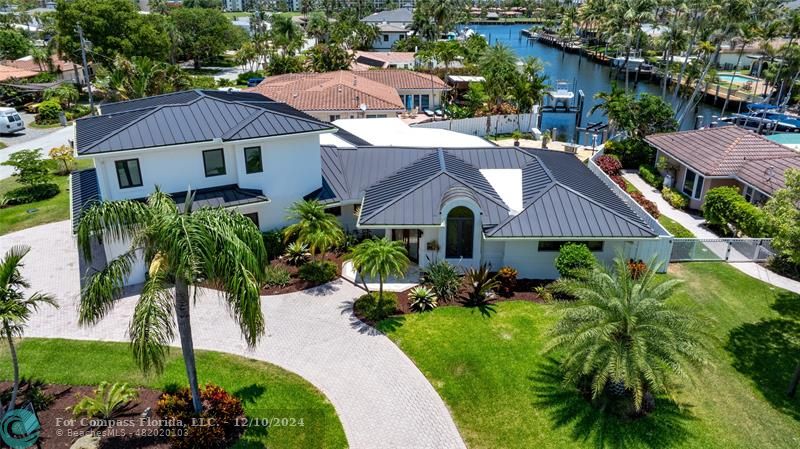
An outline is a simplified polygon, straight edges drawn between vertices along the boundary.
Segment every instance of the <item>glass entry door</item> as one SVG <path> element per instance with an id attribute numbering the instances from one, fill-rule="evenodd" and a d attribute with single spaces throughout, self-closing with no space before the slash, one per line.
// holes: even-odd
<path id="1" fill-rule="evenodd" d="M 401 241 L 407 251 L 410 260 L 416 263 L 419 261 L 419 230 L 411 229 L 392 229 L 392 240 Z"/>

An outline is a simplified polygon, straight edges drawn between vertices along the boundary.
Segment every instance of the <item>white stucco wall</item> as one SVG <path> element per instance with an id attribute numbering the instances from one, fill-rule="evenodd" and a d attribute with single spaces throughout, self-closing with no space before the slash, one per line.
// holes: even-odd
<path id="1" fill-rule="evenodd" d="M 391 50 L 395 42 L 402 39 L 401 37 L 405 38 L 405 33 L 397 32 L 381 32 L 378 37 L 373 43 L 372 48 L 378 50 Z M 387 41 L 384 40 L 384 36 L 389 36 Z"/>
<path id="2" fill-rule="evenodd" d="M 295 201 L 321 187 L 321 164 L 318 135 L 314 134 L 221 143 L 208 143 L 167 148 L 141 150 L 106 154 L 95 158 L 102 197 L 106 200 L 130 199 L 146 197 L 158 186 L 167 193 L 232 184 L 237 184 L 243 188 L 260 189 L 272 201 L 259 209 L 259 223 L 262 231 L 286 224 L 286 209 Z M 139 160 L 143 186 L 120 189 L 115 167 L 115 161 L 135 158 Z M 202 151 L 221 147 L 224 151 L 226 171 L 225 175 L 206 177 L 203 162 Z M 243 148 L 261 146 L 263 173 L 246 174 Z"/>

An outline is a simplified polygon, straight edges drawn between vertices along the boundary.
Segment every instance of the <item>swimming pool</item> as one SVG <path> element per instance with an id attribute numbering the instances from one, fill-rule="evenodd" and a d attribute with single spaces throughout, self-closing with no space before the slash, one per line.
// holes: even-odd
<path id="1" fill-rule="evenodd" d="M 757 81 L 757 79 L 747 76 L 727 74 L 721 74 L 717 77 L 722 81 L 727 82 L 735 84 L 744 84 L 749 82 L 753 83 Z"/>

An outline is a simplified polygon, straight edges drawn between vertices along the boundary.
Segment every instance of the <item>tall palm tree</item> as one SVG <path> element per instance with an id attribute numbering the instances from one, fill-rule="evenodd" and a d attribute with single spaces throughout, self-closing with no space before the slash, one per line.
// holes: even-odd
<path id="1" fill-rule="evenodd" d="M 0 331 L 7 340 L 13 368 L 13 385 L 11 398 L 7 410 L 11 410 L 15 408 L 19 387 L 19 367 L 18 358 L 13 338 L 22 336 L 24 328 L 30 317 L 41 305 L 48 305 L 58 307 L 54 297 L 48 294 L 34 293 L 26 298 L 22 290 L 30 288 L 30 284 L 22 277 L 20 270 L 24 256 L 29 252 L 30 248 L 26 246 L 13 246 L 0 261 L 0 321 L 2 325 Z"/>
<path id="2" fill-rule="evenodd" d="M 281 50 L 283 54 L 292 55 L 303 46 L 303 33 L 300 27 L 292 19 L 292 17 L 286 14 L 274 14 L 270 17 L 271 27 L 270 33 L 274 46 Z"/>
<path id="3" fill-rule="evenodd" d="M 496 45 L 487 48 L 479 61 L 479 66 L 481 74 L 485 79 L 486 92 L 494 106 L 498 106 L 510 93 L 516 81 L 519 74 L 516 67 L 517 57 L 510 48 L 499 43 L 494 44 Z"/>
<path id="4" fill-rule="evenodd" d="M 137 363 L 145 372 L 163 370 L 167 347 L 174 339 L 173 311 L 176 315 L 181 347 L 195 412 L 201 410 L 190 317 L 190 305 L 199 288 L 210 285 L 219 290 L 238 325 L 248 346 L 253 347 L 264 333 L 264 320 L 260 305 L 260 286 L 267 260 L 261 233 L 252 221 L 237 212 L 219 208 L 201 208 L 193 211 L 193 193 L 189 193 L 181 209 L 168 195 L 157 189 L 145 202 L 126 200 L 97 203 L 84 212 L 77 230 L 78 243 L 86 260 L 91 261 L 93 241 L 129 243 L 129 250 L 109 262 L 106 267 L 90 276 L 82 290 L 79 311 L 79 325 L 97 324 L 116 304 L 116 300 L 122 296 L 124 284 L 138 258 L 142 257 L 148 269 L 148 275 L 130 321 L 128 332 L 134 357 Z"/>
<path id="5" fill-rule="evenodd" d="M 687 376 L 687 367 L 706 363 L 707 355 L 704 346 L 704 322 L 696 316 L 668 300 L 683 281 L 674 279 L 661 282 L 656 276 L 657 267 L 652 263 L 644 273 L 634 276 L 623 259 L 618 257 L 611 268 L 597 268 L 578 279 L 564 279 L 557 281 L 557 289 L 576 297 L 578 301 L 559 304 L 559 322 L 551 329 L 546 351 L 564 354 L 562 366 L 566 382 L 575 384 L 588 382 L 593 399 L 610 392 L 632 396 L 634 409 L 640 412 L 644 403 L 652 394 L 669 393 L 671 375 Z"/>
<path id="6" fill-rule="evenodd" d="M 287 220 L 295 222 L 284 229 L 284 240 L 295 238 L 300 242 L 307 245 L 313 255 L 318 251 L 322 254 L 342 241 L 344 237 L 343 229 L 338 219 L 333 215 L 327 212 L 322 204 L 314 200 L 305 200 L 294 203 L 289 209 Z"/>
<path id="7" fill-rule="evenodd" d="M 385 237 L 366 240 L 355 246 L 346 257 L 351 261 L 355 270 L 361 275 L 362 281 L 368 276 L 379 280 L 379 300 L 383 299 L 383 290 L 384 280 L 391 275 L 404 276 L 410 263 L 406 250 L 401 241 L 392 241 Z"/>

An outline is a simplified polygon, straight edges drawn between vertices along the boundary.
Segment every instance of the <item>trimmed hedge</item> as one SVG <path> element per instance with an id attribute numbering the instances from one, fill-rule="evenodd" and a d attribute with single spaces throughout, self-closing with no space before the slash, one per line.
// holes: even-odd
<path id="1" fill-rule="evenodd" d="M 673 207 L 679 209 L 683 209 L 689 206 L 689 197 L 674 189 L 667 187 L 663 187 L 662 191 L 661 189 L 662 197 Z"/>
<path id="2" fill-rule="evenodd" d="M 709 224 L 720 226 L 731 226 L 744 235 L 752 237 L 770 237 L 774 231 L 770 225 L 769 218 L 763 210 L 747 201 L 739 192 L 738 188 L 729 186 L 712 188 L 707 192 L 703 208 L 704 217 Z"/>
<path id="3" fill-rule="evenodd" d="M 664 178 L 659 174 L 657 168 L 648 166 L 642 165 L 639 168 L 639 174 L 642 179 L 648 184 L 658 189 L 662 187 Z"/>
<path id="4" fill-rule="evenodd" d="M 41 124 L 51 124 L 58 123 L 60 119 L 60 114 L 63 110 L 58 100 L 52 99 L 40 103 L 38 107 L 38 113 L 36 117 L 36 123 Z"/>
<path id="5" fill-rule="evenodd" d="M 337 276 L 337 266 L 332 262 L 324 260 L 315 260 L 300 267 L 298 271 L 299 277 L 304 280 L 317 284 L 323 284 L 334 280 Z"/>
<path id="6" fill-rule="evenodd" d="M 382 320 L 394 314 L 397 309 L 397 297 L 396 293 L 384 291 L 381 297 L 378 292 L 371 292 L 363 295 L 354 302 L 353 309 L 357 315 L 362 316 L 368 320 L 375 322 Z"/>
<path id="7" fill-rule="evenodd" d="M 53 183 L 45 183 L 31 186 L 25 186 L 10 190 L 4 196 L 8 205 L 18 205 L 31 203 L 51 198 L 57 195 L 61 191 L 57 184 Z"/>
<path id="8" fill-rule="evenodd" d="M 597 262 L 596 258 L 585 244 L 579 243 L 565 243 L 560 249 L 555 261 L 555 267 L 558 271 L 561 277 L 575 277 L 583 271 L 589 270 L 596 266 Z"/>

